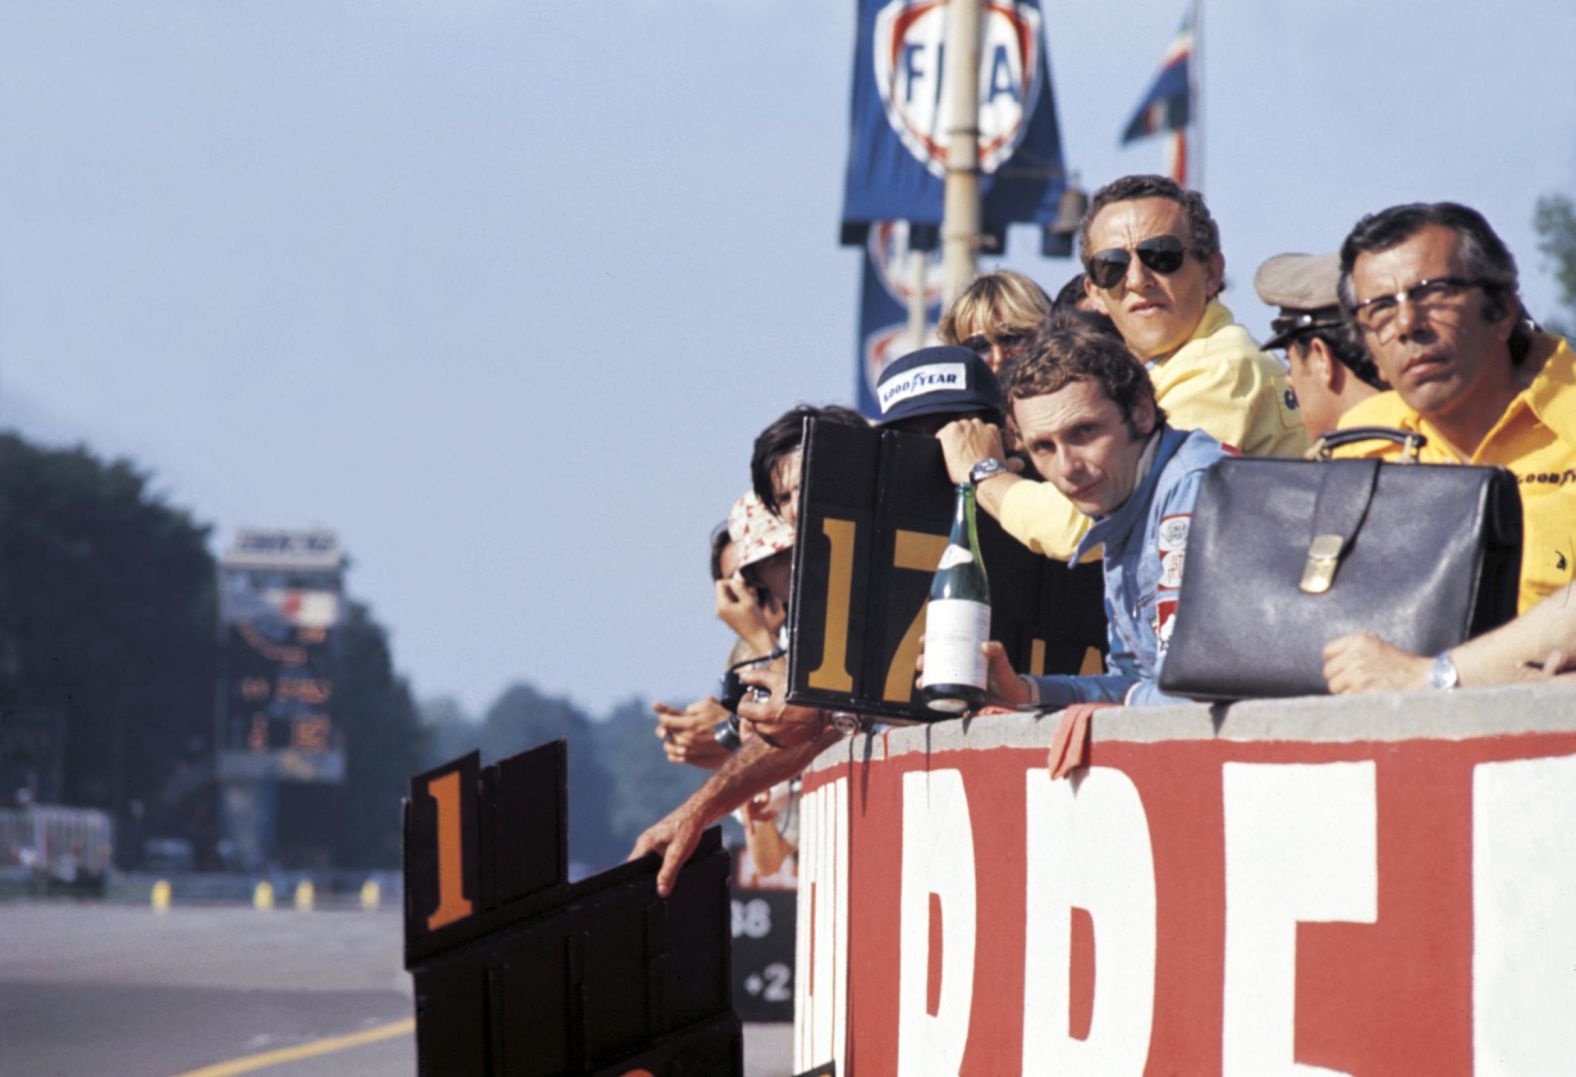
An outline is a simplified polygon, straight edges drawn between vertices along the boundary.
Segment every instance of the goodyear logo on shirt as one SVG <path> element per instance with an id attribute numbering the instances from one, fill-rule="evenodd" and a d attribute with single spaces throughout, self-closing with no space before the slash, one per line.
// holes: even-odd
<path id="1" fill-rule="evenodd" d="M 1518 482 L 1524 485 L 1554 485 L 1563 486 L 1576 481 L 1576 469 L 1566 469 L 1561 472 L 1547 472 L 1522 474 L 1517 476 Z"/>

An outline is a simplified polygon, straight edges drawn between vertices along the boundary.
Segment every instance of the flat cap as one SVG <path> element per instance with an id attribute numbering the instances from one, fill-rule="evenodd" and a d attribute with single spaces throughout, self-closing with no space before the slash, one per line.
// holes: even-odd
<path id="1" fill-rule="evenodd" d="M 1337 291 L 1340 265 L 1339 255 L 1333 252 L 1319 255 L 1288 253 L 1273 256 L 1260 265 L 1255 275 L 1254 286 L 1262 301 L 1281 308 L 1281 315 L 1272 322 L 1273 336 L 1263 346 L 1266 351 L 1281 347 L 1291 338 L 1308 329 L 1339 324 L 1342 319 Z"/>

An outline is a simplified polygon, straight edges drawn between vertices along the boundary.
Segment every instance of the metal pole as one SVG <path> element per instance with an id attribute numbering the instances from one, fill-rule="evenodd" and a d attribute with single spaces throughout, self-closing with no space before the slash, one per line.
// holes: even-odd
<path id="1" fill-rule="evenodd" d="M 923 251 L 911 249 L 908 253 L 909 294 L 907 331 L 908 351 L 916 350 L 924 346 L 926 331 L 925 279 L 927 258 Z"/>
<path id="2" fill-rule="evenodd" d="M 945 73 L 950 121 L 942 226 L 943 306 L 951 303 L 974 278 L 981 231 L 981 216 L 978 154 L 979 66 L 982 6 L 980 0 L 948 0 Z"/>
<path id="3" fill-rule="evenodd" d="M 1194 182 L 1189 186 L 1202 193 L 1204 186 L 1204 138 L 1203 105 L 1201 90 L 1203 82 L 1202 73 L 1203 39 L 1201 18 L 1202 14 L 1202 0 L 1192 0 L 1192 23 L 1193 31 L 1192 56 L 1189 68 L 1194 152 Z"/>

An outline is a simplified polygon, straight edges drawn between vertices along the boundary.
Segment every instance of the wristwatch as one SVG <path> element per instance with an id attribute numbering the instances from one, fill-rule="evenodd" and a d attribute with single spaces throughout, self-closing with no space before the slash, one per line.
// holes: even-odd
<path id="1" fill-rule="evenodd" d="M 850 735 L 860 731 L 862 723 L 858 715 L 850 712 L 840 711 L 830 711 L 827 716 L 827 721 L 831 728 L 844 735 Z"/>
<path id="2" fill-rule="evenodd" d="M 1437 690 L 1448 691 L 1455 689 L 1459 682 L 1459 673 L 1452 660 L 1448 651 L 1444 651 L 1435 657 L 1428 675 L 1428 682 L 1430 687 Z"/>
<path id="3" fill-rule="evenodd" d="M 999 474 L 1008 473 L 1010 470 L 1005 462 L 998 458 L 986 458 L 976 463 L 969 471 L 969 481 L 976 485 L 989 478 Z"/>

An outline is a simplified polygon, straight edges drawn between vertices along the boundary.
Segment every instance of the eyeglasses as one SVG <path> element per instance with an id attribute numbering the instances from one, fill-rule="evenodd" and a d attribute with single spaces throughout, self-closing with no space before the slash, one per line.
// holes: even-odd
<path id="1" fill-rule="evenodd" d="M 1422 313 L 1429 315 L 1448 308 L 1470 288 L 1485 286 L 1492 283 L 1481 278 L 1447 276 L 1422 280 L 1395 293 L 1373 297 L 1355 305 L 1351 312 L 1353 319 L 1363 332 L 1377 337 L 1389 335 L 1394 329 L 1401 301 L 1409 301 Z"/>
<path id="2" fill-rule="evenodd" d="M 1141 241 L 1131 249 L 1114 248 L 1098 252 L 1090 258 L 1086 268 L 1089 277 L 1097 287 L 1108 290 L 1116 286 L 1126 275 L 1135 254 L 1145 267 L 1158 274 L 1168 275 L 1180 268 L 1186 258 L 1186 248 L 1181 240 L 1171 235 L 1160 235 Z"/>
<path id="3" fill-rule="evenodd" d="M 977 334 L 961 342 L 961 346 L 974 352 L 982 358 L 989 358 L 995 345 L 1000 345 L 1004 353 L 1010 354 L 1030 338 L 1027 332 L 1007 330 L 998 332 L 993 335 Z"/>

